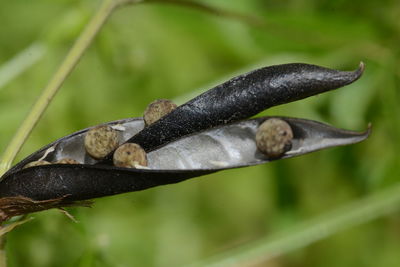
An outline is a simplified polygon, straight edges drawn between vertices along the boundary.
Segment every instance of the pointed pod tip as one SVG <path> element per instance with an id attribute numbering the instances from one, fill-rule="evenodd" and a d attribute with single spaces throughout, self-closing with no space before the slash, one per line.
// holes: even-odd
<path id="1" fill-rule="evenodd" d="M 345 82 L 345 84 L 350 84 L 356 81 L 361 77 L 364 72 L 365 68 L 365 63 L 362 61 L 360 61 L 358 68 L 352 71 L 345 71 L 346 75 L 343 76 L 347 78 L 347 79 Z"/>
<path id="2" fill-rule="evenodd" d="M 367 129 L 364 131 L 359 133 L 359 137 L 362 139 L 358 140 L 360 141 L 358 142 L 366 140 L 368 137 L 369 139 L 369 137 L 372 132 L 372 124 L 370 121 L 367 126 Z"/>
<path id="3" fill-rule="evenodd" d="M 362 73 L 362 71 L 363 73 L 365 69 L 365 65 L 366 65 L 363 61 L 360 61 L 358 71 Z"/>
<path id="4" fill-rule="evenodd" d="M 366 137 L 367 138 L 368 138 L 372 131 L 372 124 L 370 121 L 367 126 L 367 128 L 364 132 L 364 134 Z"/>
<path id="5" fill-rule="evenodd" d="M 358 69 L 356 70 L 357 74 L 358 72 L 360 76 L 362 75 L 365 69 L 366 64 L 362 61 L 360 61 Z"/>
<path id="6" fill-rule="evenodd" d="M 358 68 L 356 70 L 352 71 L 354 79 L 353 81 L 355 81 L 359 79 L 363 74 L 365 69 L 365 63 L 362 61 L 361 60 L 359 65 L 358 63 Z"/>
<path id="7" fill-rule="evenodd" d="M 358 68 L 352 73 L 354 73 L 356 78 L 354 79 L 356 80 L 360 78 L 364 72 L 365 68 L 365 63 L 362 61 L 360 61 Z"/>

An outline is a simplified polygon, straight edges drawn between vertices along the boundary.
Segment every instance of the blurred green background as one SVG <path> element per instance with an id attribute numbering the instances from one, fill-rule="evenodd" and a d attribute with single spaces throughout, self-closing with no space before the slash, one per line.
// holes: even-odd
<path id="1" fill-rule="evenodd" d="M 362 60 L 366 63 L 366 71 L 360 80 L 345 88 L 301 101 L 273 108 L 262 114 L 292 116 L 317 120 L 347 129 L 364 130 L 370 121 L 373 125 L 373 134 L 367 141 L 352 146 L 329 149 L 300 157 L 249 168 L 226 171 L 168 186 L 95 200 L 95 207 L 68 209 L 80 223 L 74 223 L 56 209 L 34 214 L 34 220 L 18 228 L 8 235 L 7 250 L 10 266 L 179 266 L 193 263 L 287 229 L 299 223 L 398 183 L 400 179 L 400 122 L 399 92 L 400 68 L 400 5 L 398 0 L 370 1 L 291 0 L 287 1 L 267 0 L 198 0 L 220 8 L 260 17 L 268 26 L 257 27 L 236 19 L 212 15 L 186 8 L 156 4 L 131 6 L 115 13 L 96 39 L 43 117 L 19 155 L 18 160 L 53 140 L 82 128 L 116 119 L 140 116 L 148 103 L 158 98 L 176 99 L 180 103 L 222 81 L 259 66 L 295 62 L 304 62 L 344 70 L 354 70 Z M 21 122 L 74 41 L 99 5 L 98 0 L 32 0 L 0 1 L 0 151 L 4 150 Z M 324 240 L 255 266 L 400 266 L 400 212 L 341 232 Z"/>

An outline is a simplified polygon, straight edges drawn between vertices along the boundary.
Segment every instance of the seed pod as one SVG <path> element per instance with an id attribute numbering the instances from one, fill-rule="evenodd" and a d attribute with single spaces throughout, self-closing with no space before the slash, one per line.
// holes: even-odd
<path id="1" fill-rule="evenodd" d="M 64 158 L 62 159 L 61 159 L 55 162 L 55 164 L 80 164 L 79 162 L 71 158 Z"/>
<path id="2" fill-rule="evenodd" d="M 146 126 L 148 126 L 152 124 L 172 111 L 177 107 L 177 105 L 171 101 L 166 99 L 160 99 L 155 101 L 154 101 L 148 105 L 144 113 L 143 118 Z"/>
<path id="3" fill-rule="evenodd" d="M 223 170 L 261 164 L 274 160 L 258 153 L 254 141 L 255 132 L 266 118 L 242 121 L 269 107 L 298 100 L 352 83 L 360 77 L 364 68 L 363 63 L 357 71 L 347 72 L 332 70 L 313 65 L 296 63 L 262 68 L 237 77 L 208 91 L 186 103 L 153 124 L 143 129 L 143 118 L 126 119 L 108 123 L 112 127 L 119 125 L 124 126 L 124 133 L 119 137 L 125 142 L 139 144 L 148 154 L 143 157 L 151 163 L 151 168 L 123 168 L 112 166 L 114 151 L 96 163 L 85 154 L 86 147 L 82 145 L 82 137 L 87 133 L 88 129 L 81 130 L 58 140 L 35 152 L 17 164 L 0 178 L 0 210 L 0 221 L 6 217 L 49 208 L 37 203 L 29 209 L 18 203 L 11 203 L 15 198 L 38 201 L 58 201 L 59 206 L 66 206 L 76 201 L 85 200 L 132 191 L 144 190 L 151 187 L 180 182 L 187 179 Z M 360 133 L 338 129 L 313 121 L 291 118 L 280 118 L 289 123 L 295 135 L 291 143 L 292 148 L 277 159 L 298 156 L 328 147 L 357 143 L 368 137 L 370 130 Z M 50 159 L 67 157 L 77 159 L 83 164 L 55 164 L 51 166 L 39 166 L 21 171 L 22 167 L 33 161 L 45 157 Z M 136 162 L 136 166 L 144 163 Z M 48 153 L 52 147 L 54 151 Z M 5 206 L 4 200 L 8 201 Z"/>
<path id="4" fill-rule="evenodd" d="M 50 162 L 42 160 L 38 160 L 40 161 L 33 161 L 27 164 L 23 167 L 23 169 L 32 167 L 44 165 L 47 165 L 52 164 Z"/>
<path id="5" fill-rule="evenodd" d="M 353 82 L 360 77 L 364 69 L 363 62 L 358 69 L 351 72 L 329 69 L 314 65 L 298 63 L 294 63 L 261 68 L 243 75 L 238 76 L 224 83 L 213 88 L 182 105 L 162 119 L 147 127 L 127 141 L 131 143 L 137 143 L 147 152 L 186 135 L 217 126 L 231 123 L 245 119 L 273 106 L 298 100 L 344 86 Z M 112 154 L 106 160 L 112 161 Z"/>
<path id="6" fill-rule="evenodd" d="M 138 144 L 130 143 L 126 143 L 118 148 L 114 153 L 113 159 L 114 165 L 118 167 L 132 168 L 136 168 L 139 166 L 137 165 L 143 166 L 147 166 L 147 158 L 146 153 Z"/>
<path id="7" fill-rule="evenodd" d="M 117 131 L 107 125 L 103 125 L 105 126 L 100 126 L 93 128 L 86 133 L 84 141 L 85 148 L 88 154 L 92 157 L 96 159 L 101 159 L 118 147 L 119 143 Z"/>
<path id="8" fill-rule="evenodd" d="M 22 166 L 41 157 L 48 148 L 57 144 L 56 149 L 62 149 L 66 156 L 73 159 L 76 152 L 74 147 L 65 147 L 65 143 L 81 143 L 81 131 L 62 138 L 34 153 L 14 167 L 14 170 L 2 176 L 0 183 L 0 199 L 6 197 L 21 197 L 39 200 L 63 199 L 62 203 L 67 204 L 71 201 L 85 200 L 128 192 L 144 190 L 157 186 L 176 183 L 192 178 L 223 170 L 267 163 L 272 160 L 258 153 L 254 143 L 254 136 L 261 123 L 271 118 L 264 117 L 213 128 L 203 132 L 188 136 L 147 153 L 147 161 L 152 163 L 150 169 L 121 168 L 107 165 L 90 164 L 61 164 L 32 168 L 21 171 Z M 364 132 L 356 132 L 339 129 L 314 121 L 286 117 L 281 119 L 288 123 L 295 134 L 292 143 L 292 149 L 283 155 L 284 159 L 302 155 L 325 148 L 353 144 L 365 140 L 371 132 L 370 128 Z M 133 118 L 125 120 L 123 124 L 128 130 L 134 121 L 140 122 L 136 127 L 142 127 L 142 119 Z M 211 162 L 226 162 L 223 167 Z M 5 210 L 0 204 L 0 222 L 1 220 L 1 212 Z M 24 213 L 28 210 L 15 207 Z M 108 125 L 115 125 L 114 121 Z"/>
<path id="9" fill-rule="evenodd" d="M 269 158 L 276 158 L 281 156 L 287 151 L 291 149 L 291 142 L 293 138 L 293 133 L 291 128 L 289 124 L 283 120 L 274 118 L 264 121 L 257 130 L 256 137 L 256 144 L 258 149 Z"/>

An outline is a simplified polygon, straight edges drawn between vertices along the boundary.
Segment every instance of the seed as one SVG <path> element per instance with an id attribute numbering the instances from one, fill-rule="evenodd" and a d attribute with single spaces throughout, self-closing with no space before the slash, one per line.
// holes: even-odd
<path id="1" fill-rule="evenodd" d="M 69 158 L 65 158 L 61 159 L 55 162 L 55 164 L 80 164 L 79 162 L 73 159 Z"/>
<path id="2" fill-rule="evenodd" d="M 118 147 L 119 143 L 117 131 L 109 126 L 105 125 L 106 126 L 100 126 L 93 128 L 86 133 L 84 141 L 85 149 L 89 155 L 96 159 L 101 159 Z"/>
<path id="3" fill-rule="evenodd" d="M 147 158 L 146 153 L 140 146 L 140 145 L 133 143 L 127 143 L 125 144 L 120 146 L 114 153 L 113 159 L 114 165 L 118 167 L 133 168 L 137 168 L 138 165 L 143 166 L 147 166 Z"/>
<path id="4" fill-rule="evenodd" d="M 40 161 L 33 161 L 27 164 L 23 167 L 23 169 L 32 167 L 44 165 L 47 165 L 52 164 L 50 162 L 42 160 L 38 160 Z"/>
<path id="5" fill-rule="evenodd" d="M 165 99 L 162 99 L 154 101 L 148 105 L 144 113 L 143 118 L 146 126 L 148 126 L 155 122 L 169 113 L 175 109 L 178 106 L 171 101 Z"/>
<path id="6" fill-rule="evenodd" d="M 291 141 L 293 138 L 293 133 L 291 128 L 289 124 L 283 120 L 274 118 L 265 121 L 260 125 L 257 131 L 256 136 L 256 143 L 257 147 L 262 153 L 271 158 L 281 157 L 285 152 L 291 149 Z"/>

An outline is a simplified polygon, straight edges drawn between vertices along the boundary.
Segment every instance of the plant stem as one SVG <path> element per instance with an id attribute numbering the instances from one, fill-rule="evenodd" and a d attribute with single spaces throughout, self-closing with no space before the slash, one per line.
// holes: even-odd
<path id="1" fill-rule="evenodd" d="M 114 0 L 105 0 L 102 4 L 97 12 L 76 41 L 64 60 L 34 105 L 7 147 L 0 162 L 0 176 L 6 172 L 10 167 L 13 161 L 33 129 L 39 120 L 65 80 L 77 64 L 105 22 L 120 3 L 122 1 Z"/>
<path id="2" fill-rule="evenodd" d="M 356 201 L 344 207 L 340 208 L 311 220 L 299 224 L 286 232 L 277 234 L 260 240 L 254 243 L 227 252 L 212 259 L 193 265 L 196 266 L 256 266 L 265 264 L 268 260 L 285 254 L 296 249 L 302 248 L 308 245 L 333 235 L 341 231 L 372 220 L 391 213 L 400 209 L 400 183 L 389 188 Z"/>
<path id="3" fill-rule="evenodd" d="M 56 72 L 51 79 L 34 105 L 7 147 L 0 161 L 0 177 L 10 168 L 13 161 L 27 139 L 33 129 L 40 119 L 65 80 L 72 71 L 90 45 L 97 34 L 116 8 L 126 2 L 133 3 L 140 2 L 137 0 L 132 0 L 128 1 L 124 0 L 104 0 L 99 9 L 78 38 Z M 5 234 L 0 237 L 0 267 L 7 267 L 5 245 Z"/>

